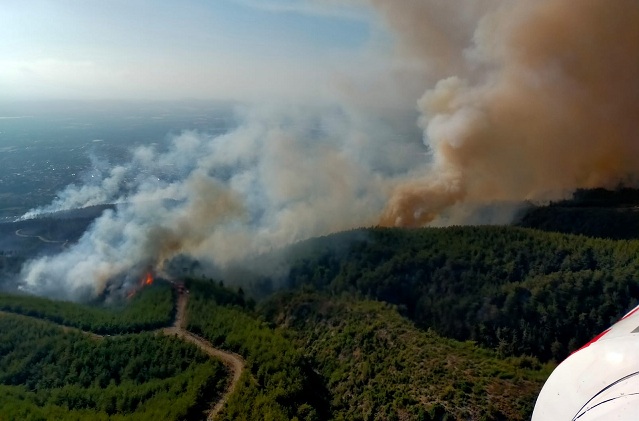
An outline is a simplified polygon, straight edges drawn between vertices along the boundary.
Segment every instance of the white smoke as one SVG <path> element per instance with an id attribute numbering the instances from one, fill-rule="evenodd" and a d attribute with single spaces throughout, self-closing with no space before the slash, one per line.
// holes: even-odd
<path id="1" fill-rule="evenodd" d="M 106 289 L 135 283 L 140 275 L 150 267 L 160 273 L 173 258 L 184 255 L 220 267 L 262 252 L 300 240 L 358 226 L 374 225 L 384 207 L 391 187 L 395 180 L 406 176 L 407 169 L 421 161 L 420 142 L 396 138 L 386 125 L 337 108 L 317 110 L 277 109 L 263 107 L 243 111 L 243 124 L 230 132 L 217 136 L 187 131 L 173 139 L 166 150 L 147 146 L 134 149 L 130 163 L 114 166 L 110 171 L 94 171 L 92 181 L 88 185 L 68 186 L 51 206 L 28 213 L 67 209 L 102 203 L 118 203 L 115 211 L 106 211 L 76 243 L 60 254 L 32 260 L 22 270 L 23 287 L 34 292 L 78 298 L 102 293 Z"/>

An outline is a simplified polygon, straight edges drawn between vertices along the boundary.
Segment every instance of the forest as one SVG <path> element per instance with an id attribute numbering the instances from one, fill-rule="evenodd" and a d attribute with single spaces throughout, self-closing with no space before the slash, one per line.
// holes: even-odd
<path id="1" fill-rule="evenodd" d="M 246 303 L 241 290 L 235 293 L 218 283 L 189 280 L 187 284 L 194 298 L 189 302 L 189 330 L 202 335 L 218 346 L 237 352 L 245 357 L 250 371 L 229 401 L 223 417 L 229 420 L 431 420 L 454 419 L 523 420 L 530 417 L 536 396 L 554 364 L 543 364 L 534 357 L 504 357 L 495 352 L 482 349 L 472 342 L 461 342 L 441 337 L 432 330 L 424 332 L 400 315 L 396 306 L 347 296 L 337 297 L 306 291 L 281 292 L 259 303 L 254 310 Z"/>
<path id="2" fill-rule="evenodd" d="M 552 367 L 531 357 L 504 357 L 473 344 L 444 338 L 432 331 L 422 331 L 400 315 L 396 306 L 349 297 L 333 297 L 313 292 L 283 292 L 257 304 L 246 298 L 242 289 L 229 288 L 217 281 L 188 279 L 186 283 L 190 296 L 186 314 L 188 330 L 205 338 L 217 347 L 238 353 L 246 360 L 246 369 L 218 419 L 228 420 L 428 420 L 466 418 L 474 419 L 517 420 L 529 416 L 536 395 Z M 202 419 L 207 400 L 219 393 L 226 383 L 226 370 L 220 363 L 205 357 L 191 346 L 172 337 L 149 333 L 129 334 L 101 338 L 30 316 L 0 313 L 0 379 L 2 420 L 141 419 Z M 50 309 L 49 315 L 80 304 L 59 303 Z"/>
<path id="3" fill-rule="evenodd" d="M 444 419 L 501 420 L 525 420 L 530 418 L 535 400 L 544 381 L 554 366 L 550 364 L 542 364 L 533 357 L 504 358 L 495 352 L 479 348 L 473 342 L 461 342 L 444 338 L 431 330 L 423 331 L 400 315 L 396 306 L 348 297 L 333 297 L 312 292 L 280 293 L 263 304 L 259 312 L 274 326 L 286 329 L 291 339 L 320 372 L 329 393 L 332 420 L 440 420 Z"/>
<path id="4" fill-rule="evenodd" d="M 615 239 L 639 239 L 639 189 L 621 188 L 614 191 L 603 189 L 577 190 L 571 199 L 555 202 L 545 206 L 531 206 L 522 211 L 516 221 L 516 225 L 548 231 L 575 234 L 580 234 L 592 237 Z"/>
<path id="5" fill-rule="evenodd" d="M 168 336 L 159 336 L 151 333 L 99 338 L 75 331 L 66 331 L 50 323 L 22 316 L 3 314 L 0 318 L 0 420 L 76 420 L 80 419 L 103 420 L 111 419 L 152 420 L 169 420 L 192 419 L 204 412 L 202 395 L 218 393 L 225 384 L 225 370 L 221 363 L 208 358 L 193 346 Z"/>
<path id="6" fill-rule="evenodd" d="M 560 361 L 619 318 L 639 302 L 639 241 L 601 239 L 512 227 L 472 227 L 429 228 L 414 230 L 378 229 L 358 230 L 310 240 L 297 245 L 289 252 L 294 261 L 284 280 L 269 280 L 270 283 L 284 282 L 287 288 L 311 287 L 332 295 L 346 293 L 397 305 L 401 313 L 424 329 L 430 328 L 442 335 L 460 340 L 471 340 L 505 355 L 530 355 L 545 361 Z"/>
<path id="7" fill-rule="evenodd" d="M 190 291 L 191 298 L 187 309 L 189 330 L 204 337 L 217 346 L 236 352 L 246 358 L 248 368 L 239 387 L 229 401 L 222 420 L 304 420 L 308 421 L 329 419 L 326 402 L 327 396 L 321 380 L 313 370 L 312 366 L 301 351 L 288 339 L 283 331 L 271 328 L 252 311 L 245 301 L 242 292 L 235 293 L 221 285 L 189 279 L 186 284 Z"/>
<path id="8" fill-rule="evenodd" d="M 155 329 L 169 325 L 173 319 L 174 313 L 174 292 L 167 282 L 157 282 L 150 287 L 145 288 L 126 302 L 117 301 L 109 305 L 99 300 L 89 305 L 85 305 L 72 302 L 56 301 L 29 295 L 20 295 L 4 293 L 0 293 L 0 311 L 6 311 L 47 320 L 59 324 L 99 334 L 113 334 L 132 333 Z"/>

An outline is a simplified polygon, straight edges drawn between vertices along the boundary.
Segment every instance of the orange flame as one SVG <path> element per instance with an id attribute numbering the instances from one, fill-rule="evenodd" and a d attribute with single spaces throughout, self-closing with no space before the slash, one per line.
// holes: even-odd
<path id="1" fill-rule="evenodd" d="M 153 282 L 153 277 L 150 271 L 146 274 L 146 276 L 143 281 L 143 285 L 151 285 Z"/>
<path id="2" fill-rule="evenodd" d="M 140 279 L 139 286 L 130 291 L 127 295 L 127 299 L 130 299 L 135 296 L 138 291 L 144 287 L 150 285 L 152 285 L 154 280 L 151 272 L 147 272 L 145 276 L 144 277 Z"/>

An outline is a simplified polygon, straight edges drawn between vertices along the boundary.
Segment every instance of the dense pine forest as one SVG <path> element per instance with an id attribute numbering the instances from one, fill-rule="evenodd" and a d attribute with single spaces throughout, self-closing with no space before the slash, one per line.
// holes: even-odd
<path id="1" fill-rule="evenodd" d="M 216 345 L 238 353 L 246 358 L 248 368 L 236 393 L 231 397 L 223 418 L 229 420 L 261 420 L 265 419 L 282 420 L 294 419 L 311 421 L 330 418 L 326 403 L 327 393 L 322 383 L 322 379 L 314 372 L 313 367 L 299 348 L 287 338 L 284 331 L 270 328 L 257 314 L 249 310 L 242 295 L 234 293 L 220 285 L 189 280 L 187 284 L 191 292 L 191 298 L 187 309 L 189 330 L 201 335 Z"/>
<path id="2" fill-rule="evenodd" d="M 221 363 L 207 357 L 193 346 L 173 337 L 148 333 L 110 337 L 102 337 L 72 329 L 66 329 L 52 323 L 32 317 L 3 313 L 0 320 L 0 420 L 101 420 L 116 419 L 147 420 L 175 420 L 200 418 L 207 405 L 202 396 L 220 393 L 226 382 L 226 372 Z M 71 320 L 78 306 L 51 302 L 48 315 L 54 316 L 57 309 Z M 42 304 L 44 299 L 38 299 L 31 304 Z M 28 298 L 22 297 L 23 302 L 29 302 Z"/>
<path id="3" fill-rule="evenodd" d="M 331 420 L 436 420 L 447 419 L 524 420 L 529 418 L 537 395 L 552 366 L 542 364 L 532 357 L 502 358 L 498 353 L 479 348 L 473 342 L 461 342 L 444 338 L 431 330 L 423 331 L 402 317 L 393 305 L 345 297 L 337 298 L 315 293 L 282 293 L 263 304 L 261 312 L 273 325 L 285 330 L 291 339 L 319 371 L 329 392 Z"/>
<path id="4" fill-rule="evenodd" d="M 34 317 L 50 321 L 59 324 L 99 334 L 111 334 L 132 333 L 155 329 L 169 325 L 173 319 L 174 311 L 174 293 L 166 283 L 160 283 L 146 288 L 126 302 L 117 302 L 111 305 L 97 305 L 89 306 L 71 302 L 55 301 L 33 296 L 0 293 L 0 310 Z"/>
<path id="5" fill-rule="evenodd" d="M 402 317 L 395 306 L 345 297 L 339 298 L 301 291 L 278 294 L 257 305 L 239 289 L 225 287 L 219 282 L 188 279 L 186 283 L 190 296 L 186 314 L 188 329 L 220 348 L 237 353 L 246 360 L 246 369 L 218 418 L 232 420 L 390 420 L 399 419 L 424 420 L 465 418 L 478 419 L 525 419 L 531 413 L 535 397 L 552 367 L 530 357 L 506 358 L 468 342 L 464 343 L 442 337 L 432 331 L 422 331 Z M 48 310 L 33 317 L 0 312 L 1 336 L 0 379 L 2 420 L 163 419 L 205 419 L 204 411 L 225 386 L 228 374 L 223 366 L 176 338 L 152 332 L 101 337 L 77 330 L 64 328 L 40 317 L 78 325 L 83 316 L 82 305 L 50 301 L 40 298 L 21 297 L 24 307 L 42 304 Z M 139 314 L 132 309 L 145 303 L 141 300 L 130 304 L 129 314 Z M 155 294 L 153 288 L 140 294 L 141 298 Z"/>
<path id="6" fill-rule="evenodd" d="M 565 200 L 553 203 L 547 206 L 531 206 L 522 211 L 516 221 L 516 225 L 548 231 L 576 234 L 580 234 L 592 237 L 616 239 L 639 239 L 639 190 L 627 188 L 622 188 L 615 191 L 602 189 L 578 190 L 570 200 Z"/>
<path id="7" fill-rule="evenodd" d="M 306 241 L 289 250 L 294 262 L 284 282 L 287 288 L 311 287 L 332 295 L 345 293 L 398 305 L 400 312 L 424 329 L 430 328 L 442 335 L 460 340 L 472 340 L 503 355 L 532 355 L 544 361 L 559 361 L 607 327 L 639 302 L 639 241 L 599 239 L 519 228 L 486 226 L 409 230 L 381 229 L 359 230 Z"/>

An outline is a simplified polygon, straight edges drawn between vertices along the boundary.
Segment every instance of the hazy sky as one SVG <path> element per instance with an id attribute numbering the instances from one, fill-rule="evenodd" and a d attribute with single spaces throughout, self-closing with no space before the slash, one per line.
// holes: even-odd
<path id="1" fill-rule="evenodd" d="M 385 34 L 370 12 L 362 8 L 345 8 L 342 2 L 326 0 L 316 4 L 313 0 L 180 0 L 3 0 L 0 5 L 0 97 L 6 99 L 103 99 L 259 98 L 265 96 L 301 98 L 324 96 L 335 86 L 349 79 L 360 66 L 374 67 L 380 65 Z"/>

